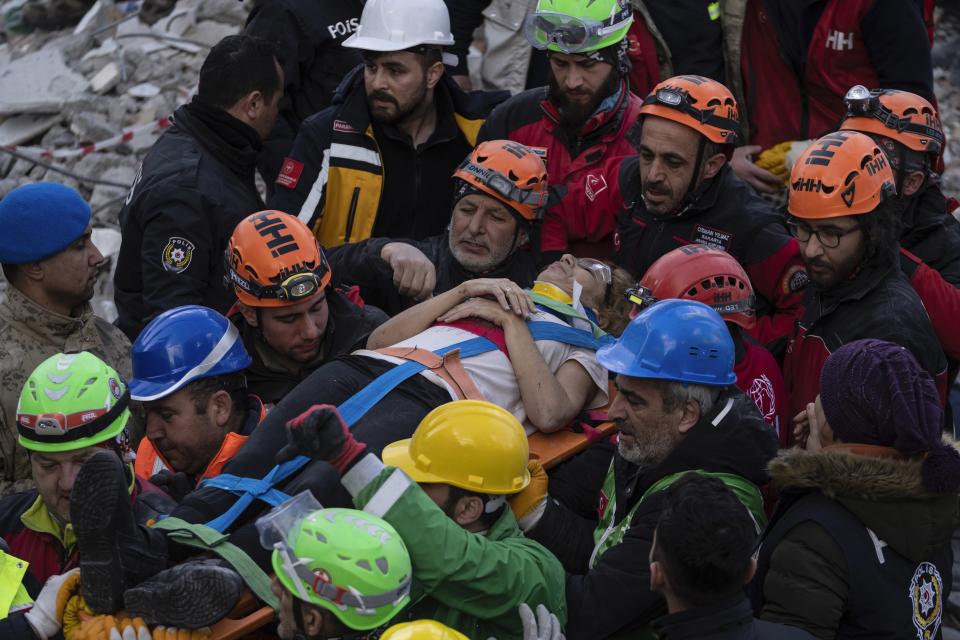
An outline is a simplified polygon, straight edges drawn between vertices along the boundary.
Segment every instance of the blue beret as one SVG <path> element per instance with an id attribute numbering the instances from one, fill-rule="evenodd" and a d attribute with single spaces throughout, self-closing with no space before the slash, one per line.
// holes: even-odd
<path id="1" fill-rule="evenodd" d="M 21 186 L 8 193 L 0 202 L 0 263 L 11 264 L 21 264 L 39 261 L 62 251 L 84 233 L 91 220 L 91 208 L 76 190 L 60 184 L 40 182 Z"/>

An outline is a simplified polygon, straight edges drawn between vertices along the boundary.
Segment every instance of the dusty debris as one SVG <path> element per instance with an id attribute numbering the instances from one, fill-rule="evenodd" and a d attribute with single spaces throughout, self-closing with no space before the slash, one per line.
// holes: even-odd
<path id="1" fill-rule="evenodd" d="M 0 116 L 28 113 L 56 113 L 66 105 L 80 98 L 88 87 L 88 83 L 86 79 L 68 67 L 59 48 L 45 48 L 5 64 L 0 71 Z"/>
<path id="2" fill-rule="evenodd" d="M 5 119 L 0 126 L 0 146 L 19 145 L 43 134 L 62 119 L 59 114 L 47 115 L 43 114 L 37 115 L 24 114 Z"/>

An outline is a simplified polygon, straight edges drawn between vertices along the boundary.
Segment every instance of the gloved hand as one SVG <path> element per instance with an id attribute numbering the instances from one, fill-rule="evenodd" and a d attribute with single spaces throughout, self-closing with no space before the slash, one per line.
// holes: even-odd
<path id="1" fill-rule="evenodd" d="M 525 603 L 521 603 L 518 608 L 523 630 L 523 640 L 564 640 L 561 625 L 557 617 L 553 614 L 542 604 L 538 604 L 536 610 L 536 618 L 530 607 Z"/>
<path id="2" fill-rule="evenodd" d="M 52 576 L 48 579 L 35 601 L 31 610 L 25 614 L 25 618 L 39 638 L 44 639 L 53 637 L 60 631 L 63 623 L 65 609 L 70 598 L 80 592 L 80 571 L 78 567 L 61 575 Z"/>
<path id="3" fill-rule="evenodd" d="M 510 507 L 518 521 L 542 505 L 547 498 L 549 479 L 539 460 L 531 459 L 526 465 L 532 479 L 527 487 L 509 499 Z"/>
<path id="4" fill-rule="evenodd" d="M 782 179 L 784 183 L 788 182 L 792 168 L 799 156 L 812 144 L 813 140 L 804 140 L 800 141 L 790 141 L 782 142 L 761 152 L 755 161 L 755 165 L 766 170 Z"/>
<path id="5" fill-rule="evenodd" d="M 65 640 L 151 640 L 151 634 L 149 628 L 141 618 L 116 617 L 112 615 L 92 615 L 83 620 L 80 624 L 69 630 L 65 630 Z"/>
<path id="6" fill-rule="evenodd" d="M 195 483 L 184 472 L 175 472 L 165 469 L 150 477 L 150 482 L 162 490 L 177 502 L 182 502 L 185 496 L 195 489 Z"/>
<path id="7" fill-rule="evenodd" d="M 336 407 L 329 405 L 314 405 L 287 423 L 288 444 L 279 451 L 276 457 L 278 463 L 292 459 L 298 455 L 305 455 L 317 460 L 328 461 L 342 475 L 352 462 L 363 453 L 367 446 L 356 441 L 340 415 Z"/>

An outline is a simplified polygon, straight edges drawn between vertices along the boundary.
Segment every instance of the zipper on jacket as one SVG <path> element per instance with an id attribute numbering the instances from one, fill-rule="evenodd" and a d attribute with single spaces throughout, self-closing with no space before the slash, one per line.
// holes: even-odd
<path id="1" fill-rule="evenodd" d="M 349 243 L 355 219 L 357 205 L 360 192 L 360 187 L 354 187 L 348 215 L 344 240 L 344 244 Z"/>

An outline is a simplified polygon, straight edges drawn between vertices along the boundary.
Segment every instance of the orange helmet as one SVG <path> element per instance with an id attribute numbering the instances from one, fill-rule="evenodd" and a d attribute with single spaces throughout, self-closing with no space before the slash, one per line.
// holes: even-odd
<path id="1" fill-rule="evenodd" d="M 296 217 L 280 211 L 268 210 L 252 214 L 239 223 L 232 234 L 225 256 L 227 279 L 233 286 L 239 300 L 250 307 L 283 307 L 298 303 L 312 296 L 330 283 L 331 271 L 324 254 L 310 229 Z"/>
<path id="2" fill-rule="evenodd" d="M 942 126 L 936 111 L 931 103 L 918 95 L 903 91 L 882 89 L 868 90 L 860 84 L 850 89 L 846 95 L 847 114 L 840 128 L 888 137 L 912 150 L 939 156 L 945 140 Z"/>
<path id="3" fill-rule="evenodd" d="M 888 160 L 875 141 L 863 133 L 841 130 L 822 137 L 805 150 L 796 161 L 791 172 L 788 188 L 788 211 L 797 218 L 821 219 L 871 213 L 886 199 L 896 194 L 894 176 Z"/>
<path id="4" fill-rule="evenodd" d="M 738 261 L 726 252 L 698 244 L 693 244 L 677 248 L 660 257 L 649 267 L 636 287 L 627 290 L 628 299 L 636 305 L 631 313 L 631 318 L 657 300 L 676 298 L 694 300 L 712 307 L 726 320 L 750 331 L 756 323 L 754 292 L 748 276 Z"/>
<path id="5" fill-rule="evenodd" d="M 737 103 L 731 91 L 724 85 L 716 81 L 705 77 L 693 75 L 681 75 L 660 82 L 645 99 L 639 114 L 657 116 L 677 122 L 693 129 L 711 141 L 718 144 L 734 144 L 739 134 L 739 115 Z"/>
<path id="6" fill-rule="evenodd" d="M 538 222 L 542 220 L 547 199 L 547 175 L 545 163 L 534 150 L 522 144 L 507 140 L 491 140 L 479 144 L 454 172 L 453 177 L 462 180 L 467 184 L 503 202 L 525 222 Z"/>

